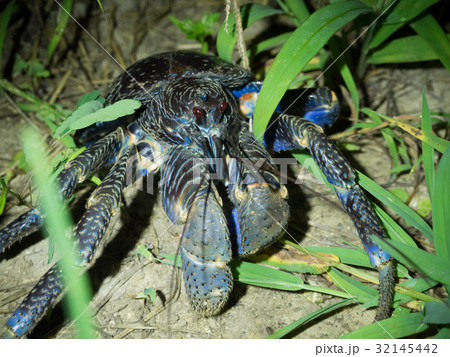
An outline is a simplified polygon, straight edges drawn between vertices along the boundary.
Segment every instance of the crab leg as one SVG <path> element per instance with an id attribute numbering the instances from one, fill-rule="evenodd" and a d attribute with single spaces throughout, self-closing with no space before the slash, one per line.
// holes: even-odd
<path id="1" fill-rule="evenodd" d="M 170 148 L 164 158 L 164 162 L 161 169 L 162 184 L 161 191 L 164 210 L 173 223 L 186 223 L 180 249 L 186 291 L 190 302 L 194 310 L 206 316 L 217 314 L 226 303 L 232 288 L 232 278 L 230 270 L 227 264 L 232 258 L 227 222 L 221 206 L 221 200 L 212 182 L 208 179 L 209 167 L 201 152 L 192 147 L 180 146 L 175 146 Z"/>
<path id="2" fill-rule="evenodd" d="M 361 240 L 369 256 L 370 262 L 379 272 L 379 301 L 376 319 L 380 320 L 388 317 L 393 295 L 395 268 L 391 256 L 372 241 L 369 236 L 374 235 L 381 238 L 387 238 L 384 230 L 369 201 L 366 197 L 361 187 L 357 184 L 355 172 L 342 154 L 323 132 L 322 128 L 307 120 L 288 115 L 282 115 L 269 125 L 270 130 L 265 132 L 264 143 L 270 150 L 279 151 L 288 148 L 308 148 L 313 158 L 327 178 L 328 182 L 334 186 L 338 197 L 357 229 Z"/>
<path id="3" fill-rule="evenodd" d="M 74 235 L 78 243 L 78 254 L 79 258 L 76 264 L 80 269 L 84 267 L 91 261 L 97 247 L 104 234 L 112 216 L 118 208 L 121 193 L 125 183 L 127 160 L 134 148 L 128 148 L 119 158 L 117 162 L 110 172 L 89 198 L 85 212 L 74 230 Z M 7 327 L 10 335 L 5 337 L 21 338 L 29 333 L 44 315 L 48 308 L 54 305 L 64 289 L 64 283 L 62 279 L 62 270 L 57 262 L 38 282 L 29 294 L 19 306 L 7 322 Z"/>
<path id="4" fill-rule="evenodd" d="M 87 176 L 109 161 L 114 158 L 123 141 L 124 135 L 123 130 L 120 128 L 114 132 L 105 137 L 87 149 L 73 160 L 66 164 L 65 169 L 58 175 L 57 180 L 60 190 L 59 194 L 61 198 L 66 199 L 70 197 L 77 183 L 84 181 Z M 45 221 L 45 215 L 40 208 L 33 208 L 0 230 L 0 252 L 2 252 L 14 243 L 31 234 L 39 229 Z"/>

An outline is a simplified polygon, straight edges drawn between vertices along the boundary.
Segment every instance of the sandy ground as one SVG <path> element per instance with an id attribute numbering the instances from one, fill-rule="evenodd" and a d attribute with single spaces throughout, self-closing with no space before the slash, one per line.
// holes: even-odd
<path id="1" fill-rule="evenodd" d="M 280 328 L 316 310 L 340 300 L 332 297 L 308 292 L 287 292 L 261 288 L 236 283 L 233 295 L 225 311 L 217 317 L 203 318 L 193 313 L 189 306 L 183 286 L 178 298 L 172 299 L 177 271 L 171 266 L 148 261 L 135 255 L 134 251 L 139 244 L 149 246 L 154 253 L 175 253 L 183 227 L 171 224 L 162 209 L 159 195 L 150 195 L 129 186 L 124 193 L 125 198 L 120 213 L 114 217 L 105 238 L 105 245 L 97 252 L 95 264 L 88 271 L 94 287 L 94 296 L 91 307 L 99 336 L 105 338 L 121 337 L 130 338 L 264 338 Z M 107 48 L 111 48 L 107 35 L 112 34 L 123 55 L 133 53 L 138 58 L 163 51 L 188 48 L 200 49 L 196 42 L 184 40 L 184 36 L 173 26 L 167 17 L 168 12 L 180 18 L 191 17 L 198 20 L 202 14 L 221 10 L 221 1 L 212 2 L 201 8 L 189 6 L 187 1 L 174 1 L 170 10 L 167 2 L 157 1 L 145 7 L 130 1 L 126 5 L 116 1 L 116 18 L 96 16 L 98 23 L 88 22 L 88 28 L 99 42 Z M 373 74 L 367 84 L 374 109 L 389 112 L 388 102 L 382 102 L 391 92 L 399 114 L 416 114 L 420 112 L 422 87 L 426 88 L 430 108 L 434 111 L 448 109 L 450 79 L 447 72 L 437 69 L 410 69 L 406 70 L 384 70 Z M 359 240 L 350 219 L 340 210 L 310 191 L 289 184 L 291 216 L 288 232 L 303 246 L 343 246 L 342 238 L 359 245 Z M 15 246 L 0 257 L 0 334 L 5 331 L 4 323 L 26 294 L 49 267 L 47 260 L 48 241 L 35 233 L 32 237 Z M 407 181 L 402 175 L 394 184 L 389 181 L 391 162 L 383 140 L 371 138 L 356 138 L 360 151 L 346 154 L 354 165 L 384 186 L 401 186 L 411 191 L 420 176 L 414 176 Z M 335 338 L 372 322 L 373 311 L 369 312 L 358 306 L 351 306 L 306 326 L 291 337 L 300 338 Z M 1 116 L 0 151 L 1 164 L 5 166 L 20 149 L 17 134 L 25 122 L 19 115 Z M 60 304 L 39 324 L 32 337 L 55 337 L 70 338 L 75 336 L 71 323 L 62 319 L 62 309 Z M 105 63 L 112 60 L 81 30 L 79 35 L 87 52 L 94 59 L 105 57 Z M 136 297 L 147 287 L 152 287 L 158 292 L 155 304 L 146 304 Z M 27 208 L 13 206 L 0 219 L 0 226 L 8 223 Z M 74 217 L 79 216 L 88 193 L 80 191 L 74 204 Z M 69 80 L 69 88 L 61 94 L 73 102 L 79 82 Z M 325 187 L 318 187 L 309 179 L 305 183 L 334 202 L 339 202 Z M 134 52 L 131 37 L 145 21 L 151 22 L 140 32 L 142 39 Z M 331 286 L 323 276 L 301 276 L 307 283 Z M 25 174 L 12 180 L 11 186 L 20 192 L 29 178 Z M 108 72 L 107 68 L 115 68 L 106 77 L 111 78 L 120 71 L 109 62 L 97 70 L 103 74 Z M 78 3 L 73 13 L 81 18 L 85 10 L 85 3 Z M 102 1 L 108 15 L 111 5 L 109 1 Z M 145 14 L 144 19 L 137 20 L 138 13 Z M 422 188 L 417 196 L 426 194 Z M 122 333 L 129 327 L 130 333 Z M 300 168 L 293 168 L 294 174 Z"/>

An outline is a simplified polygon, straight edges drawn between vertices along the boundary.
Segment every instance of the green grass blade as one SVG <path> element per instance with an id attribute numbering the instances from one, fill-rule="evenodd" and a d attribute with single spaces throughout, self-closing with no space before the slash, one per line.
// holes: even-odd
<path id="1" fill-rule="evenodd" d="M 225 30 L 225 21 L 222 25 L 219 31 L 216 42 L 217 50 L 220 57 L 230 62 L 232 61 L 232 57 L 233 51 L 236 41 L 235 18 L 234 13 L 230 13 L 228 20 L 228 34 Z M 284 13 L 282 11 L 265 5 L 254 3 L 256 4 L 245 4 L 240 7 L 240 9 L 242 20 L 242 25 L 244 30 L 254 22 L 262 18 Z"/>
<path id="2" fill-rule="evenodd" d="M 346 62 L 346 58 L 343 56 L 336 61 L 335 65 L 338 65 L 339 71 L 352 98 L 353 103 L 355 107 L 356 117 L 353 119 L 357 120 L 359 116 L 360 105 L 359 98 L 359 92 L 357 88 L 356 83 L 351 72 L 349 67 Z M 339 47 L 338 42 L 335 38 L 330 39 L 329 44 L 331 50 L 334 58 L 338 58 L 342 53 L 342 49 Z"/>
<path id="3" fill-rule="evenodd" d="M 353 278 L 342 273 L 333 267 L 329 273 L 336 286 L 352 296 L 357 302 L 362 303 L 369 301 L 378 296 L 378 291 L 375 289 Z"/>
<path id="4" fill-rule="evenodd" d="M 433 223 L 435 242 L 436 255 L 449 261 L 450 261 L 450 226 L 449 222 L 450 202 L 450 148 L 448 148 L 442 157 L 436 172 L 432 205 L 433 219 Z"/>
<path id="5" fill-rule="evenodd" d="M 413 210 L 402 202 L 390 192 L 384 189 L 379 185 L 374 182 L 361 172 L 357 171 L 358 175 L 358 183 L 366 190 L 377 199 L 392 209 L 420 231 L 426 237 L 433 242 L 433 232 L 429 225 Z"/>
<path id="6" fill-rule="evenodd" d="M 79 275 L 79 270 L 74 263 L 76 259 L 73 248 L 74 245 L 72 240 L 67 238 L 66 233 L 71 231 L 72 223 L 70 217 L 65 211 L 63 202 L 58 198 L 57 189 L 54 183 L 49 181 L 50 173 L 49 164 L 45 154 L 45 147 L 40 136 L 33 129 L 29 128 L 22 133 L 22 142 L 27 160 L 34 174 L 33 178 L 40 192 L 41 204 L 42 209 L 46 212 L 46 228 L 50 234 L 50 238 L 55 243 L 61 257 L 59 264 L 63 272 L 63 277 L 67 286 L 71 286 L 67 291 L 68 308 L 71 319 L 78 325 L 79 338 L 90 338 L 94 336 L 86 310 L 91 298 L 90 286 L 86 274 Z"/>
<path id="7" fill-rule="evenodd" d="M 375 211 L 380 219 L 382 223 L 388 234 L 388 236 L 394 240 L 402 242 L 409 245 L 413 247 L 417 247 L 416 242 L 406 233 L 404 229 L 400 226 L 384 211 L 380 207 L 375 204 L 373 204 Z"/>
<path id="8" fill-rule="evenodd" d="M 248 55 L 252 57 L 253 57 L 266 50 L 280 46 L 285 43 L 292 34 L 294 32 L 287 32 L 282 34 L 281 34 L 262 41 L 257 43 L 256 45 L 249 50 L 248 51 Z"/>
<path id="9" fill-rule="evenodd" d="M 415 269 L 428 276 L 432 279 L 440 282 L 446 285 L 450 285 L 450 261 L 441 257 L 432 254 L 420 249 L 409 246 L 403 243 L 390 240 L 385 240 L 375 236 L 371 236 L 371 239 L 394 257 L 397 261 L 406 266 Z"/>
<path id="10" fill-rule="evenodd" d="M 314 252 L 319 253 L 327 253 L 336 255 L 342 263 L 347 264 L 370 268 L 372 267 L 370 263 L 369 259 L 366 253 L 362 249 L 358 250 L 349 248 L 335 247 L 305 247 L 305 249 Z"/>
<path id="11" fill-rule="evenodd" d="M 346 299 L 342 301 L 337 303 L 335 303 L 315 311 L 312 313 L 294 322 L 275 332 L 275 333 L 268 337 L 270 339 L 275 339 L 282 338 L 296 329 L 318 318 L 327 314 L 328 313 L 339 309 L 350 304 L 354 303 L 354 300 L 350 299 Z"/>
<path id="12" fill-rule="evenodd" d="M 436 339 L 450 339 L 450 327 L 445 327 L 441 329 L 440 329 L 438 333 L 433 337 Z"/>
<path id="13" fill-rule="evenodd" d="M 425 323 L 431 324 L 448 325 L 450 324 L 450 312 L 449 299 L 445 300 L 447 301 L 441 302 L 430 302 L 426 303 L 424 310 L 425 317 L 423 321 Z"/>
<path id="14" fill-rule="evenodd" d="M 5 180 L 2 178 L 0 178 L 1 189 L 0 200 L 0 215 L 4 214 L 3 213 L 6 202 L 7 186 Z"/>
<path id="15" fill-rule="evenodd" d="M 411 23 L 411 27 L 423 38 L 432 49 L 447 70 L 450 71 L 450 41 L 439 24 L 431 14 L 429 14 Z"/>
<path id="16" fill-rule="evenodd" d="M 379 45 L 405 24 L 426 10 L 430 6 L 439 1 L 440 0 L 417 0 L 413 1 L 409 0 L 399 0 L 392 7 L 387 15 L 382 21 L 382 25 L 375 34 L 370 44 L 371 49 L 376 47 Z"/>
<path id="17" fill-rule="evenodd" d="M 302 23 L 309 17 L 310 13 L 304 1 L 302 0 L 285 0 L 286 4 L 293 14 L 299 23 Z"/>
<path id="18" fill-rule="evenodd" d="M 230 265 L 235 279 L 245 283 L 264 287 L 283 290 L 297 291 L 303 289 L 303 281 L 299 278 L 291 274 L 275 269 L 252 263 L 241 261 L 233 261 Z"/>
<path id="19" fill-rule="evenodd" d="M 67 24 L 70 17 L 70 13 L 72 9 L 73 0 L 64 0 L 62 6 L 64 8 L 59 10 L 59 18 L 54 32 L 50 40 L 47 50 L 47 54 L 49 58 L 51 57 L 58 45 L 61 39 Z"/>
<path id="20" fill-rule="evenodd" d="M 368 63 L 373 64 L 404 63 L 429 61 L 439 59 L 436 54 L 424 39 L 420 36 L 411 36 L 387 42 L 387 44 L 374 51 L 368 58 Z M 448 40 L 450 40 L 450 35 L 447 35 Z"/>
<path id="21" fill-rule="evenodd" d="M 293 34 L 285 44 L 275 59 L 264 81 L 255 110 L 253 130 L 255 137 L 262 142 L 262 136 L 269 120 L 279 102 L 293 80 L 304 67 L 317 53 L 326 43 L 333 34 L 360 14 L 372 11 L 372 9 L 358 1 L 351 0 L 326 6 L 312 14 L 301 26 L 297 28 Z"/>
<path id="22" fill-rule="evenodd" d="M 344 339 L 375 339 L 398 338 L 409 336 L 426 330 L 429 326 L 425 324 L 421 323 L 423 319 L 423 315 L 420 313 L 412 313 L 389 318 L 382 321 L 376 322 L 353 331 L 341 337 Z"/>
<path id="23" fill-rule="evenodd" d="M 433 201 L 433 188 L 435 177 L 434 154 L 434 148 L 426 143 L 423 143 L 422 147 L 424 168 L 426 182 L 431 201 Z M 429 109 L 425 95 L 424 90 L 422 93 L 422 129 L 425 135 L 429 137 L 433 136 Z"/>
<path id="24" fill-rule="evenodd" d="M 441 153 L 445 152 L 446 148 L 450 146 L 450 141 L 448 141 L 430 133 L 427 136 L 422 130 L 415 127 L 407 123 L 401 121 L 376 112 L 368 108 L 363 108 L 361 111 L 368 115 L 372 117 L 380 117 L 396 125 L 403 130 L 407 132 L 419 140 L 428 144 Z"/>

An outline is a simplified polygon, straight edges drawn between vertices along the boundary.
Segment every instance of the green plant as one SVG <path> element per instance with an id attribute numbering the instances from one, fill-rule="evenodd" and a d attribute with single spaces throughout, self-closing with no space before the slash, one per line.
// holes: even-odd
<path id="1" fill-rule="evenodd" d="M 200 20 L 195 22 L 191 19 L 181 20 L 178 19 L 173 16 L 169 15 L 170 20 L 185 34 L 187 39 L 196 40 L 201 43 L 201 49 L 202 53 L 207 53 L 209 50 L 209 45 L 207 41 L 206 42 L 206 37 L 214 33 L 214 26 L 217 22 L 220 16 L 220 13 L 211 13 L 203 16 Z"/>

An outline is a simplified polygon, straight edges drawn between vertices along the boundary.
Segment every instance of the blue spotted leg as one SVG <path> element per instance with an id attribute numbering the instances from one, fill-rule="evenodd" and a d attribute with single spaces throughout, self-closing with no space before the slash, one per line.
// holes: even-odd
<path id="1" fill-rule="evenodd" d="M 323 132 L 322 128 L 316 124 L 304 119 L 294 116 L 284 114 L 272 119 L 264 136 L 264 144 L 271 150 L 276 151 L 307 148 L 330 184 L 334 186 L 337 195 L 355 226 L 372 265 L 379 271 L 379 300 L 376 320 L 386 319 L 389 315 L 394 288 L 395 268 L 391 256 L 372 241 L 369 236 L 373 235 L 382 238 L 387 238 L 384 230 L 370 203 L 361 187 L 357 184 L 355 171 L 334 144 Z"/>
<path id="2" fill-rule="evenodd" d="M 81 270 L 92 260 L 93 255 L 101 240 L 112 216 L 118 207 L 120 197 L 125 181 L 127 161 L 130 155 L 135 149 L 131 146 L 121 153 L 116 163 L 110 172 L 92 194 L 89 199 L 86 210 L 73 232 L 77 243 L 78 261 L 74 262 Z M 58 300 L 65 287 L 62 278 L 62 270 L 57 262 L 38 282 L 32 290 L 15 311 L 8 321 L 7 326 L 9 335 L 5 337 L 21 338 L 27 335 L 45 314 L 49 307 L 53 306 Z M 69 163 L 66 169 L 61 172 L 58 179 L 59 182 L 68 178 L 76 178 L 75 181 L 83 180 L 91 169 L 85 165 L 89 164 L 95 166 L 109 157 L 111 153 L 104 155 L 102 159 L 92 157 L 89 151 L 85 152 L 79 156 L 77 161 Z M 119 129 L 116 135 L 106 140 L 119 145 L 123 138 L 123 130 Z M 63 190 L 62 196 L 73 189 L 71 180 L 67 180 L 68 185 Z"/>
<path id="3" fill-rule="evenodd" d="M 58 175 L 57 180 L 61 198 L 66 199 L 70 197 L 77 183 L 84 181 L 87 176 L 95 171 L 106 162 L 110 161 L 117 153 L 120 148 L 124 138 L 123 130 L 120 128 L 97 142 L 73 160 L 68 163 L 63 171 Z M 45 220 L 45 215 L 40 208 L 36 207 L 25 213 L 8 225 L 0 229 L 0 252 L 2 252 L 16 242 L 38 230 L 43 224 Z"/>

